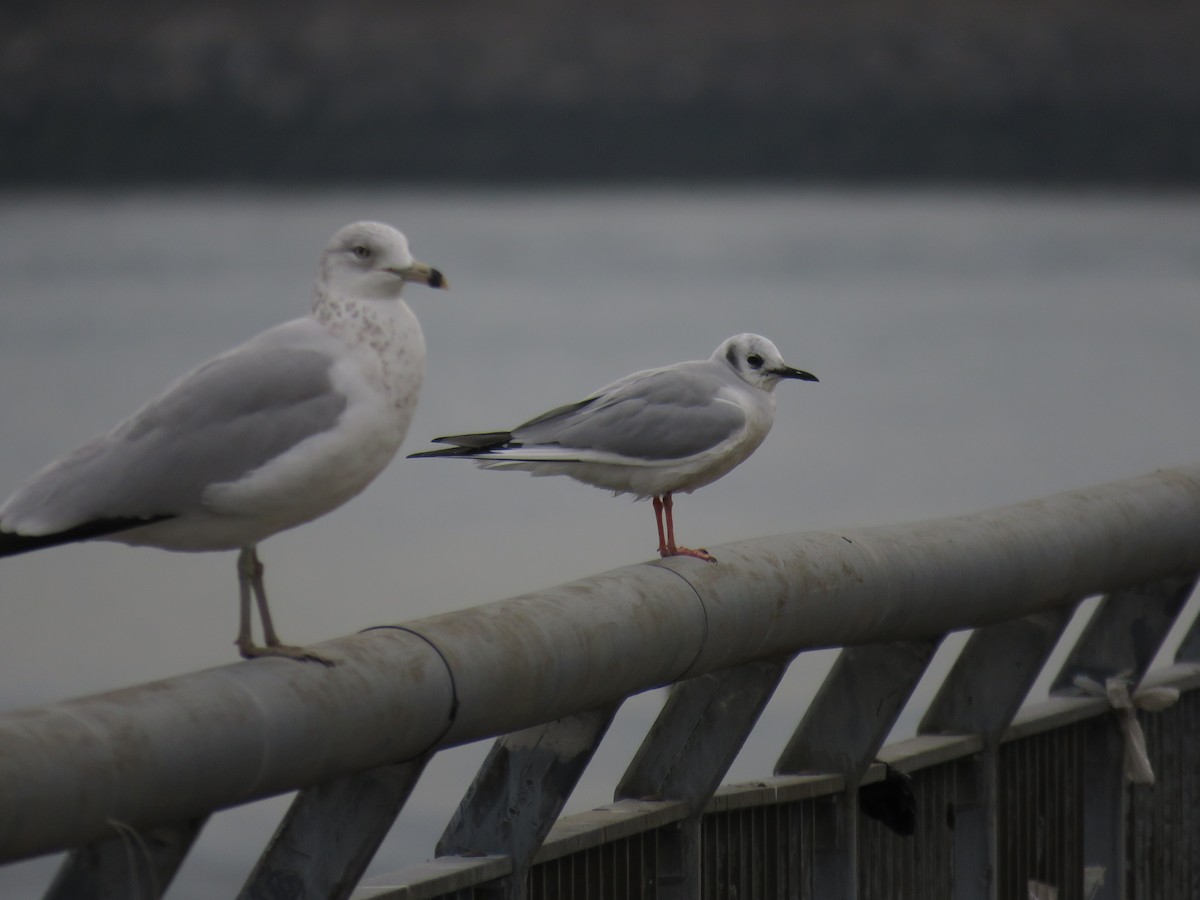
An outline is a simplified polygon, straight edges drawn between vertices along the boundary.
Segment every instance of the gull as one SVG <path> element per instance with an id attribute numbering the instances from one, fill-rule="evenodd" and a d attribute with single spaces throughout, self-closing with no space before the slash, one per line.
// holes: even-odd
<path id="1" fill-rule="evenodd" d="M 786 365 L 775 344 L 762 336 L 746 333 L 727 338 L 707 360 L 690 361 L 634 373 L 577 402 L 550 410 L 509 431 L 444 436 L 433 440 L 453 447 L 412 454 L 410 458 L 445 457 L 473 459 L 483 468 L 514 469 L 538 475 L 561 475 L 620 494 L 631 493 L 638 499 L 653 498 L 661 557 L 688 556 L 716 562 L 706 550 L 681 547 L 675 543 L 672 494 L 689 493 L 722 477 L 750 456 L 766 437 L 774 421 L 776 387 L 783 378 L 817 382 L 815 375 Z"/>
<path id="2" fill-rule="evenodd" d="M 0 557 L 78 541 L 104 540 L 184 552 L 237 550 L 240 611 L 237 645 L 243 658 L 272 656 L 332 663 L 313 651 L 280 642 L 269 612 L 257 546 L 263 539 L 326 514 L 361 492 L 392 460 L 408 429 L 423 377 L 426 351 L 418 320 L 400 296 L 407 281 L 446 288 L 441 272 L 412 258 L 404 234 L 379 222 L 358 222 L 336 231 L 322 254 L 309 316 L 277 325 L 192 370 L 115 427 L 44 468 L 0 506 Z M 250 595 L 255 596 L 265 645 L 253 643 Z"/>

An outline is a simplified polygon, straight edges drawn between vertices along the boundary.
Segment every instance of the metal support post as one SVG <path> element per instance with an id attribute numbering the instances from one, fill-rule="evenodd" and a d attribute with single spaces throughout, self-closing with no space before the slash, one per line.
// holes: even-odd
<path id="1" fill-rule="evenodd" d="M 494 745 L 436 846 L 436 855 L 501 854 L 511 857 L 513 870 L 511 876 L 480 889 L 482 896 L 516 900 L 526 897 L 529 866 L 609 727 L 618 707 L 609 706 L 502 736 Z"/>
<path id="2" fill-rule="evenodd" d="M 850 647 L 841 652 L 776 765 L 776 774 L 793 774 L 807 772 L 829 772 L 843 775 L 851 789 L 855 788 L 875 757 L 919 681 L 941 640 L 937 638 Z"/>
<path id="3" fill-rule="evenodd" d="M 175 826 L 162 826 L 143 831 L 114 823 L 118 836 L 74 850 L 65 859 L 43 900 L 126 900 L 133 897 L 153 900 L 162 897 L 206 821 L 206 815 Z"/>
<path id="4" fill-rule="evenodd" d="M 847 790 L 839 794 L 817 799 L 814 812 L 814 831 L 812 887 L 814 897 L 832 900 L 854 900 L 858 895 L 858 808 L 855 790 Z"/>
<path id="5" fill-rule="evenodd" d="M 1083 781 L 1083 854 L 1084 870 L 1103 870 L 1103 882 L 1089 900 L 1124 900 L 1126 885 L 1126 838 L 1125 831 L 1127 800 L 1124 769 L 1124 740 L 1116 721 L 1111 715 L 1089 721 L 1086 726 Z"/>
<path id="6" fill-rule="evenodd" d="M 1131 687 L 1136 687 L 1153 661 L 1162 643 L 1195 587 L 1197 578 L 1193 576 L 1169 578 L 1144 587 L 1112 593 L 1104 597 L 1053 683 L 1051 692 L 1077 692 L 1074 682 L 1078 675 L 1088 676 L 1103 685 L 1107 678 L 1128 671 Z"/>
<path id="7" fill-rule="evenodd" d="M 775 773 L 829 772 L 843 775 L 847 790 L 818 812 L 818 842 L 815 855 L 814 888 L 816 896 L 833 900 L 849 900 L 857 896 L 857 791 L 860 782 L 914 690 L 940 642 L 940 638 L 851 647 L 842 651 L 777 763 Z"/>
<path id="8" fill-rule="evenodd" d="M 998 835 L 997 830 L 997 750 L 1000 738 L 1016 714 L 1071 617 L 1073 606 L 1064 606 L 1019 619 L 974 630 L 921 721 L 920 734 L 980 734 L 984 740 L 984 751 L 958 764 L 956 775 L 954 896 L 963 900 L 997 900 Z"/>
<path id="9" fill-rule="evenodd" d="M 956 764 L 955 772 L 953 896 L 958 900 L 997 900 L 998 842 L 997 802 L 998 774 L 997 767 L 998 751 L 995 745 L 986 745 L 981 752 Z"/>
<path id="10" fill-rule="evenodd" d="M 769 659 L 690 679 L 677 684 L 615 790 L 616 799 L 660 798 L 687 802 L 693 812 L 699 812 L 719 785 L 784 674 L 791 659 Z"/>
<path id="11" fill-rule="evenodd" d="M 976 629 L 968 640 L 922 719 L 919 728 L 920 734 L 981 734 L 988 745 L 996 744 L 1016 714 L 1070 619 L 1074 605 L 1060 607 L 999 624 Z"/>
<path id="12" fill-rule="evenodd" d="M 615 799 L 657 798 L 687 802 L 690 814 L 660 847 L 657 878 L 657 900 L 692 900 L 700 895 L 700 818 L 704 805 L 716 790 L 785 672 L 791 659 L 781 658 L 756 662 L 678 683 L 618 785 Z"/>
<path id="13" fill-rule="evenodd" d="M 1106 594 L 1053 682 L 1053 693 L 1080 693 L 1074 679 L 1085 675 L 1103 686 L 1108 678 L 1126 672 L 1132 689 L 1140 682 L 1196 585 L 1196 576 L 1169 578 L 1145 587 Z M 1124 768 L 1125 753 L 1124 740 L 1115 717 L 1109 716 L 1088 723 L 1085 742 L 1083 784 L 1083 848 L 1085 869 L 1104 870 L 1104 880 L 1093 900 L 1121 900 L 1125 890 L 1125 809 L 1127 802 Z"/>
<path id="14" fill-rule="evenodd" d="M 1198 613 L 1178 646 L 1174 660 L 1179 663 L 1200 663 L 1200 613 Z"/>
<path id="15" fill-rule="evenodd" d="M 378 768 L 329 781 L 300 792 L 238 896 L 239 900 L 292 900 L 303 897 L 318 897 L 324 900 L 343 900 L 350 896 L 413 789 L 429 758 L 425 758 Z"/>

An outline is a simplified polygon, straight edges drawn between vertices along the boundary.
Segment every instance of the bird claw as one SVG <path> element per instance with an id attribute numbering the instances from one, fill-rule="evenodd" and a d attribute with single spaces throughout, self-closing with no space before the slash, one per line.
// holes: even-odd
<path id="1" fill-rule="evenodd" d="M 709 562 L 717 563 L 717 559 L 704 549 L 693 549 L 682 547 L 676 547 L 667 550 L 660 549 L 660 555 L 664 558 L 675 556 L 685 556 L 700 559 Z"/>
<path id="2" fill-rule="evenodd" d="M 262 646 L 252 645 L 239 647 L 240 652 L 244 659 L 251 659 L 263 657 L 279 657 L 304 662 L 315 662 L 328 667 L 336 665 L 335 661 L 307 648 L 280 644 L 270 646 Z"/>

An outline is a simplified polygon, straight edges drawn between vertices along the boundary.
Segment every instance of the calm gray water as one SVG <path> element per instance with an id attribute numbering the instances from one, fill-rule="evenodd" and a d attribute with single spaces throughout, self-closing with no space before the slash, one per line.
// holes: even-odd
<path id="1" fill-rule="evenodd" d="M 5 495 L 42 464 L 123 417 L 182 370 L 278 321 L 304 313 L 317 255 L 333 229 L 356 218 L 380 218 L 407 231 L 417 256 L 447 272 L 452 292 L 408 291 L 431 348 L 426 388 L 404 452 L 423 449 L 434 434 L 507 427 L 639 368 L 707 355 L 728 334 L 755 330 L 773 339 L 790 363 L 819 374 L 821 384 L 782 384 L 775 430 L 755 456 L 724 480 L 676 503 L 680 540 L 700 547 L 770 533 L 888 523 L 961 513 L 1194 461 L 1200 456 L 1200 197 L 782 190 L 440 193 L 382 189 L 362 192 L 5 196 L 0 204 L 0 493 Z M 268 541 L 262 549 L 278 627 L 287 641 L 308 642 L 502 598 L 651 558 L 657 542 L 650 508 L 570 481 L 482 471 L 448 460 L 397 461 L 364 495 L 326 519 Z M 39 704 L 235 661 L 236 595 L 233 554 L 184 555 L 100 544 L 52 550 L 0 563 L 0 710 Z M 231 896 L 285 808 L 279 799 L 215 816 L 169 894 L 173 899 Z M 425 859 L 486 747 L 474 745 L 437 756 L 372 868 L 378 871 Z M 829 656 L 796 666 L 730 775 L 733 780 L 767 773 Z M 628 702 L 569 810 L 603 804 L 662 700 L 658 692 Z M 53 865 L 37 861 L 0 869 L 0 897 L 38 896 Z"/>

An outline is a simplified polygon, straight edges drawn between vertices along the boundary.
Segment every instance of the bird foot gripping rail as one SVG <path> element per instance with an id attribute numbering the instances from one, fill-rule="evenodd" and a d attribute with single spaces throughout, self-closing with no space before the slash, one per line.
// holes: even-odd
<path id="1" fill-rule="evenodd" d="M 680 558 L 630 567 L 526 596 L 352 636 L 321 645 L 333 668 L 275 659 L 242 663 L 0 717 L 0 860 L 71 849 L 48 897 L 130 897 L 131 883 L 161 893 L 211 811 L 299 788 L 298 796 L 243 890 L 243 897 L 659 897 L 1182 897 L 1199 876 L 1200 811 L 1185 799 L 1200 789 L 1200 775 L 1191 764 L 1200 730 L 1200 631 L 1187 631 L 1172 667 L 1146 675 L 1165 637 L 1182 613 L 1200 570 L 1200 467 L 1193 466 L 947 520 L 843 532 L 770 537 L 721 547 L 718 566 Z M 355 887 L 430 756 L 443 747 L 500 736 L 427 864 Z M 795 654 L 819 647 L 845 647 L 781 754 L 774 775 L 750 786 L 717 787 Z M 620 703 L 632 693 L 676 685 L 607 808 L 555 822 Z M 881 747 L 945 633 L 975 629 L 909 742 Z M 1081 599 L 1104 596 L 1062 665 L 1047 703 L 1020 711 L 1023 701 Z M 1129 784 L 1124 760 L 1140 754 L 1157 784 Z M 1138 697 L 1164 707 L 1172 695 L 1145 691 L 1163 685 L 1183 692 L 1179 702 L 1159 713 L 1137 712 Z M 133 872 L 123 841 L 131 833 L 143 849 Z"/>

